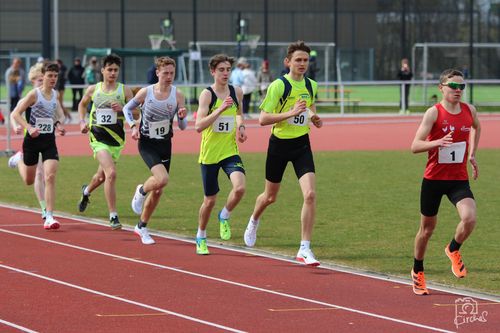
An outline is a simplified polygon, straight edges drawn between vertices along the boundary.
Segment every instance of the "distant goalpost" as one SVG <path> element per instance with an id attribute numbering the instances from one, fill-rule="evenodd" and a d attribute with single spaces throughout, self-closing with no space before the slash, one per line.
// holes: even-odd
<path id="1" fill-rule="evenodd" d="M 433 43 L 417 43 L 413 45 L 412 52 L 412 57 L 411 61 L 412 69 L 415 78 L 423 80 L 423 101 L 425 101 L 427 96 L 427 87 L 430 83 L 430 81 L 434 81 L 438 79 L 437 75 L 441 71 L 445 69 L 445 68 L 434 69 L 429 60 L 432 56 L 431 53 L 431 49 L 439 49 L 444 50 L 449 49 L 454 50 L 453 57 L 456 63 L 449 64 L 450 67 L 454 66 L 456 67 L 468 63 L 468 54 L 466 51 L 471 45 L 468 43 L 431 42 Z M 498 49 L 500 52 L 500 43 L 473 43 L 472 46 L 475 50 L 480 49 Z M 456 53 L 456 49 L 462 49 L 466 53 Z"/>
<path id="2" fill-rule="evenodd" d="M 208 70 L 208 60 L 214 55 L 218 53 L 224 53 L 235 57 L 239 56 L 246 57 L 254 70 L 258 71 L 264 56 L 264 49 L 265 43 L 259 40 L 260 36 L 256 35 L 249 35 L 247 40 L 238 42 L 210 41 L 199 41 L 195 43 L 189 42 L 189 48 L 191 51 L 189 62 L 190 83 L 194 83 L 194 75 L 195 71 L 199 82 L 208 84 L 211 79 L 207 76 Z M 307 45 L 317 52 L 317 61 L 320 71 L 317 75 L 317 81 L 321 81 L 328 82 L 335 79 L 333 75 L 335 67 L 334 61 L 335 43 L 313 42 L 306 42 Z M 268 58 L 272 67 L 274 77 L 278 77 L 283 67 L 283 62 L 289 42 L 268 42 Z"/>

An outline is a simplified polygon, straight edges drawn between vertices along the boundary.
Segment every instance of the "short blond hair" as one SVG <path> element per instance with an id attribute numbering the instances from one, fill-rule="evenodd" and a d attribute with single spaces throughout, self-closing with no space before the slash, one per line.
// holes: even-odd
<path id="1" fill-rule="evenodd" d="M 174 59 L 170 58 L 171 57 L 163 56 L 165 57 L 160 57 L 155 60 L 155 65 L 157 70 L 158 69 L 163 66 L 166 66 L 171 65 L 174 67 L 176 67 L 176 63 Z"/>
<path id="2" fill-rule="evenodd" d="M 28 79 L 31 81 L 35 80 L 36 77 L 40 75 L 43 75 L 42 70 L 42 69 L 44 65 L 43 63 L 37 63 L 31 67 L 28 74 Z"/>

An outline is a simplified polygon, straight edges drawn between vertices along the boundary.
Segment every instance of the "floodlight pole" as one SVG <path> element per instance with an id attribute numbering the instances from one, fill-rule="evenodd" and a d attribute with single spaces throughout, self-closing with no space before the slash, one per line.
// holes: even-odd
<path id="1" fill-rule="evenodd" d="M 474 59 L 473 48 L 474 42 L 473 37 L 474 39 L 473 30 L 473 18 L 474 14 L 473 7 L 473 0 L 469 0 L 469 14 L 470 20 L 469 18 L 470 23 L 469 32 L 469 64 L 468 75 L 471 80 L 473 77 Z M 469 101 L 472 105 L 473 101 L 473 84 L 470 84 L 469 87 Z"/>
<path id="2" fill-rule="evenodd" d="M 120 20 L 121 38 L 120 48 L 125 48 L 125 0 L 121 0 L 120 13 Z M 126 83 L 125 76 L 125 62 L 123 58 L 122 60 L 122 64 L 120 70 L 122 83 Z"/>
<path id="3" fill-rule="evenodd" d="M 42 5 L 42 25 L 41 29 L 42 35 L 42 56 L 47 59 L 51 57 L 51 47 L 50 24 L 50 0 L 43 0 Z"/>
<path id="4" fill-rule="evenodd" d="M 55 59 L 59 59 L 59 5 L 58 7 L 59 1 L 57 0 L 53 0 L 53 12 L 54 22 L 53 27 L 54 33 L 53 31 L 54 39 L 54 57 Z"/>
<path id="5" fill-rule="evenodd" d="M 264 3 L 264 60 L 268 61 L 268 0 L 265 0 Z"/>

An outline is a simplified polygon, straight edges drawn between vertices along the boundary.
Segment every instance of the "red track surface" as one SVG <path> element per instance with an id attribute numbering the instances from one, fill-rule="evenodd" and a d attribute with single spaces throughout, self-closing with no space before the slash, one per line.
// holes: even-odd
<path id="1" fill-rule="evenodd" d="M 459 296 L 435 290 L 427 297 L 414 296 L 407 285 L 319 268 L 310 268 L 285 261 L 211 247 L 211 256 L 196 256 L 193 243 L 156 237 L 157 244 L 145 247 L 131 231 L 111 231 L 108 227 L 61 218 L 62 230 L 49 232 L 43 230 L 38 214 L 10 209 L 0 208 L 0 272 L 2 301 L 0 307 L 0 319 L 40 332 L 206 332 L 234 330 L 254 332 L 411 332 L 439 330 L 455 331 L 455 301 Z M 500 307 L 478 299 L 480 311 L 488 311 L 487 322 L 462 325 L 459 331 L 482 332 L 497 332 L 500 325 Z M 175 314 L 192 317 L 182 319 Z"/>
<path id="2" fill-rule="evenodd" d="M 314 151 L 387 150 L 409 150 L 410 145 L 421 118 L 416 116 L 403 116 L 401 117 L 373 117 L 345 118 L 324 118 L 324 128 L 311 130 L 311 140 Z M 61 156 L 92 155 L 88 143 L 88 136 L 80 134 L 76 125 L 69 125 L 65 127 L 69 132 L 67 136 L 57 138 L 59 152 Z M 248 141 L 240 145 L 241 152 L 262 152 L 267 150 L 268 141 L 270 133 L 270 126 L 262 127 L 258 125 L 256 120 L 247 120 Z M 500 115 L 482 115 L 480 119 L 482 127 L 482 133 L 480 143 L 480 148 L 500 148 L 500 141 L 497 134 L 500 130 Z M 174 131 L 173 153 L 194 153 L 199 151 L 201 134 L 195 133 L 192 122 L 186 131 Z M 137 145 L 127 133 L 127 142 L 123 154 L 138 154 Z M 22 138 L 18 136 L 12 140 L 12 146 L 14 150 L 20 150 L 22 143 Z M 0 142 L 5 141 L 5 130 L 3 127 L 0 131 Z"/>
<path id="3" fill-rule="evenodd" d="M 455 327 L 456 302 L 461 296 L 431 289 L 431 296 L 423 297 L 414 296 L 409 285 L 321 268 L 310 268 L 286 261 L 258 256 L 247 253 L 212 247 L 210 256 L 196 256 L 193 243 L 157 237 L 157 244 L 144 247 L 131 231 L 114 232 L 103 226 L 62 218 L 62 230 L 49 232 L 44 231 L 38 214 L 0 206 L 0 332 L 38 331 L 43 332 L 203 332 L 225 331 L 276 332 L 409 332 L 432 331 L 497 332 L 500 325 L 500 304 L 478 299 L 480 312 L 487 311 L 486 322 L 467 323 Z M 311 139 L 314 150 L 367 150 L 408 149 L 419 121 L 416 117 L 386 118 L 359 118 L 325 119 L 325 128 L 311 131 Z M 499 148 L 500 116 L 482 116 L 481 148 Z M 61 156 L 91 155 L 84 135 L 70 135 L 57 139 Z M 249 140 L 240 147 L 243 152 L 265 151 L 270 128 L 260 128 L 254 123 L 248 128 Z M 174 153 L 191 153 L 197 151 L 200 135 L 192 130 L 175 133 Z M 136 144 L 129 140 L 125 153 L 137 154 Z M 19 138 L 13 142 L 13 148 L 20 148 Z M 69 126 L 67 130 L 77 132 L 76 126 Z"/>

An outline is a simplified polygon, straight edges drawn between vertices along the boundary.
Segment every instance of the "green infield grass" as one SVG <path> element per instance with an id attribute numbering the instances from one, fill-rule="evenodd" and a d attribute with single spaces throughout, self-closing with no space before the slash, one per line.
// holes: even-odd
<path id="1" fill-rule="evenodd" d="M 326 263 L 337 264 L 407 278 L 413 263 L 413 240 L 419 224 L 419 195 L 421 179 L 427 154 L 412 155 L 409 151 L 387 151 L 383 152 L 316 152 L 315 159 L 317 174 L 317 218 L 311 246 L 318 259 Z M 473 234 L 463 247 L 461 252 L 470 274 L 460 281 L 452 275 L 448 258 L 444 255 L 444 247 L 453 237 L 458 218 L 456 211 L 447 199 L 443 198 L 437 227 L 428 247 L 425 264 L 428 281 L 455 287 L 500 294 L 500 273 L 497 256 L 500 227 L 498 212 L 500 201 L 498 189 L 500 150 L 484 150 L 478 152 L 480 179 L 470 182 L 478 204 L 478 224 Z M 150 224 L 150 228 L 185 236 L 194 236 L 196 232 L 198 210 L 203 198 L 200 172 L 196 154 L 178 154 L 173 156 L 170 181 Z M 302 198 L 293 168 L 289 165 L 276 203 L 268 208 L 262 217 L 256 248 L 294 257 L 300 241 L 300 214 Z M 87 211 L 81 215 L 77 210 L 81 185 L 88 182 L 97 168 L 96 161 L 89 157 L 62 157 L 57 178 L 57 195 L 56 210 L 78 215 L 107 220 L 108 214 L 101 186 L 92 194 Z M 244 198 L 231 217 L 233 239 L 228 244 L 243 246 L 243 234 L 257 195 L 263 190 L 265 154 L 242 154 L 247 174 L 247 190 Z M 140 156 L 122 156 L 117 167 L 118 175 L 117 184 L 118 210 L 121 222 L 132 225 L 138 220 L 129 206 L 136 186 L 148 177 L 149 173 Z M 0 201 L 38 208 L 32 188 L 24 186 L 16 170 L 8 169 L 6 157 L 0 159 L 0 179 L 2 186 Z M 229 182 L 221 171 L 220 180 L 221 191 L 208 228 L 208 238 L 218 242 L 217 212 L 222 208 L 229 189 Z"/>

